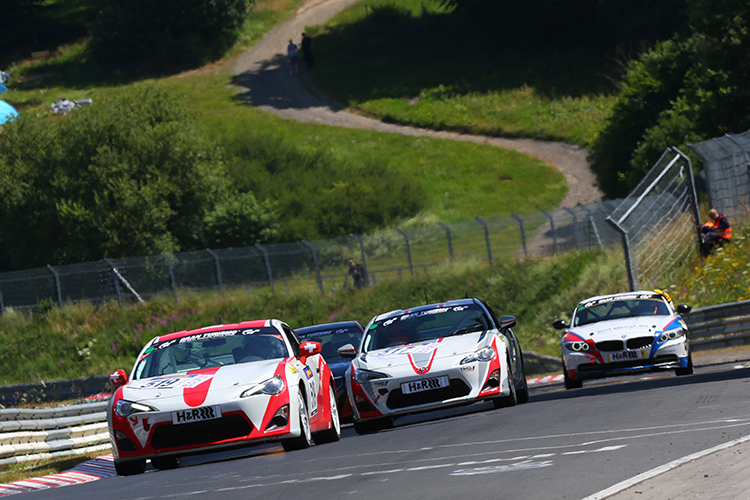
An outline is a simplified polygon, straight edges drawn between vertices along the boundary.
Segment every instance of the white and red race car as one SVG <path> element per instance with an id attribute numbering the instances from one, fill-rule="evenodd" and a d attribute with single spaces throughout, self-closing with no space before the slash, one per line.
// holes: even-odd
<path id="1" fill-rule="evenodd" d="M 659 290 L 651 291 L 639 291 L 592 297 L 580 302 L 575 308 L 570 324 L 560 318 L 551 325 L 556 329 L 565 330 L 561 337 L 561 350 L 566 389 L 580 388 L 584 379 L 588 379 L 653 371 L 674 369 L 677 375 L 688 375 L 693 373 L 693 365 L 688 342 L 688 328 L 680 315 L 690 313 L 691 307 L 682 303 L 675 308 L 669 295 Z"/>
<path id="2" fill-rule="evenodd" d="M 111 384 L 117 388 L 106 411 L 116 470 L 121 476 L 144 472 L 147 458 L 156 470 L 179 467 L 179 456 L 269 441 L 280 441 L 286 451 L 310 447 L 312 439 L 318 444 L 340 440 L 340 427 L 333 374 L 320 354 L 320 343 L 302 342 L 293 330 L 283 322 L 274 319 L 215 326 L 169 334 L 152 339 L 140 353 L 129 377 L 123 369 L 110 375 Z"/>
<path id="3" fill-rule="evenodd" d="M 375 317 L 369 323 L 358 351 L 350 344 L 339 349 L 340 356 L 354 358 L 345 376 L 354 418 L 355 431 L 361 435 L 392 426 L 394 416 L 425 411 L 482 400 L 492 400 L 497 408 L 528 402 L 529 394 L 525 376 L 520 343 L 511 329 L 517 322 L 511 315 L 497 318 L 488 306 L 478 299 L 463 299 L 389 312 Z"/>

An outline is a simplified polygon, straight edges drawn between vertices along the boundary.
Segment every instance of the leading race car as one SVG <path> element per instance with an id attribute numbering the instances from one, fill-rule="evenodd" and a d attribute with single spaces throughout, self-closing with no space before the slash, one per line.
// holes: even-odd
<path id="1" fill-rule="evenodd" d="M 496 407 L 510 406 L 528 401 L 529 394 L 524 371 L 521 347 L 511 328 L 517 324 L 513 316 L 503 316 L 499 321 L 488 306 L 478 299 L 464 299 L 389 312 L 373 318 L 365 329 L 365 335 L 358 351 L 351 345 L 340 347 L 339 354 L 353 359 L 346 376 L 349 397 L 354 413 L 354 430 L 361 435 L 392 426 L 394 416 L 424 411 L 486 399 L 494 401 Z"/>
<path id="2" fill-rule="evenodd" d="M 581 388 L 584 379 L 597 378 L 642 372 L 674 369 L 677 375 L 688 375 L 693 373 L 693 365 L 688 342 L 688 329 L 680 315 L 689 313 L 691 309 L 688 305 L 679 305 L 675 308 L 669 295 L 659 290 L 634 292 L 592 297 L 581 302 L 575 308 L 570 324 L 561 319 L 554 322 L 553 327 L 565 331 L 561 337 L 561 346 L 565 385 L 566 389 Z"/>
<path id="3" fill-rule="evenodd" d="M 364 330 L 359 321 L 343 321 L 341 322 L 320 324 L 295 329 L 295 331 L 302 340 L 313 340 L 321 343 L 321 354 L 331 369 L 335 381 L 338 399 L 339 416 L 342 422 L 347 423 L 352 422 L 352 411 L 348 400 L 344 375 L 351 362 L 351 358 L 342 358 L 338 352 L 338 348 L 347 344 L 360 345 Z"/>
<path id="4" fill-rule="evenodd" d="M 110 375 L 112 385 L 118 387 L 106 409 L 116 471 L 122 476 L 144 472 L 147 458 L 156 470 L 179 467 L 179 457 L 188 454 L 269 441 L 280 441 L 286 451 L 310 447 L 312 438 L 316 444 L 340 440 L 340 428 L 333 375 L 320 353 L 320 343 L 310 341 L 302 342 L 289 326 L 278 320 L 260 320 L 173 333 L 152 339 L 139 354 L 129 378 L 123 369 Z"/>

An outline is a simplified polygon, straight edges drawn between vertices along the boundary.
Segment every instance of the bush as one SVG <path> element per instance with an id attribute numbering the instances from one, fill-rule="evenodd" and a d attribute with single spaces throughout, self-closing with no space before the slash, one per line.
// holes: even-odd
<path id="1" fill-rule="evenodd" d="M 102 0 L 102 5 L 95 29 L 95 50 L 103 58 L 129 61 L 144 57 L 163 61 L 170 64 L 196 64 L 219 57 L 237 40 L 241 28 L 249 12 L 247 0 L 134 0 L 126 2 L 119 0 Z"/>
<path id="2" fill-rule="evenodd" d="M 205 139 L 194 125 L 183 102 L 160 87 L 145 86 L 128 95 L 95 102 L 91 107 L 77 110 L 67 117 L 52 119 L 29 114 L 7 126 L 0 136 L 0 232 L 0 253 L 4 258 L 4 268 L 17 269 L 48 264 L 63 264 L 112 257 L 136 256 L 193 248 L 202 244 L 203 220 L 227 195 L 223 161 L 219 150 Z"/>

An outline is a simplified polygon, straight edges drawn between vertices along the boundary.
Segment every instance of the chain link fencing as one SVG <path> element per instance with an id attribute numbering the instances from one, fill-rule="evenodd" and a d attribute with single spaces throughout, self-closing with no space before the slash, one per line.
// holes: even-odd
<path id="1" fill-rule="evenodd" d="M 731 223 L 740 223 L 750 219 L 750 130 L 739 134 L 728 134 L 708 141 L 688 144 L 702 159 L 711 206 L 728 217 Z"/>
<path id="2" fill-rule="evenodd" d="M 184 292 L 212 290 L 215 294 L 224 294 L 226 290 L 244 290 L 250 295 L 260 287 L 268 287 L 275 293 L 289 293 L 296 289 L 314 287 L 322 294 L 338 289 L 354 286 L 347 262 L 349 258 L 363 265 L 368 282 L 373 284 L 429 272 L 430 268 L 449 262 L 482 262 L 490 264 L 498 260 L 537 258 L 577 249 L 603 248 L 619 243 L 619 234 L 604 221 L 614 207 L 612 202 L 596 202 L 587 205 L 509 216 L 478 218 L 452 223 L 438 223 L 361 235 L 349 235 L 331 239 L 224 249 L 213 249 L 91 262 L 0 273 L 0 312 L 10 308 L 23 310 L 86 301 L 94 303 L 134 301 L 144 302 L 157 295 L 171 294 L 176 304 Z"/>
<path id="3" fill-rule="evenodd" d="M 698 254 L 700 243 L 697 229 L 699 224 L 698 204 L 690 159 L 675 148 L 668 148 L 634 190 L 618 204 L 606 220 L 621 234 L 624 250 L 630 288 L 634 291 L 643 288 L 663 288 L 671 284 L 672 274 L 678 264 Z"/>

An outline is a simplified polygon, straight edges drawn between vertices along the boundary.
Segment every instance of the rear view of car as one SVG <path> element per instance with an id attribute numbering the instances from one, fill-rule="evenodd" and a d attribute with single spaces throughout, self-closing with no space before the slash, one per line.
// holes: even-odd
<path id="1" fill-rule="evenodd" d="M 496 407 L 510 406 L 529 400 L 520 345 L 512 330 L 516 319 L 509 315 L 498 319 L 487 305 L 477 299 L 464 299 L 389 312 L 373 318 L 365 329 L 365 336 L 357 353 L 352 346 L 341 347 L 340 354 L 354 358 L 346 376 L 350 402 L 354 412 L 354 426 L 357 433 L 363 434 L 389 427 L 397 416 L 483 400 L 492 400 Z"/>
<path id="2" fill-rule="evenodd" d="M 560 319 L 553 323 L 553 328 L 565 330 L 561 337 L 561 349 L 566 389 L 580 388 L 583 380 L 635 373 L 674 369 L 677 375 L 693 374 L 693 365 L 689 347 L 687 326 L 680 315 L 689 313 L 691 306 L 679 305 L 675 309 L 668 294 L 660 291 L 638 291 L 589 298 L 579 303 L 574 310 L 570 324 Z"/>
<path id="3" fill-rule="evenodd" d="M 314 341 L 321 343 L 321 354 L 333 373 L 336 386 L 340 416 L 342 422 L 352 422 L 352 411 L 348 400 L 344 375 L 351 362 L 351 358 L 344 358 L 339 354 L 338 349 L 348 344 L 356 347 L 360 345 L 364 330 L 361 324 L 356 321 L 339 322 L 314 325 L 295 329 L 295 331 L 302 340 Z"/>

